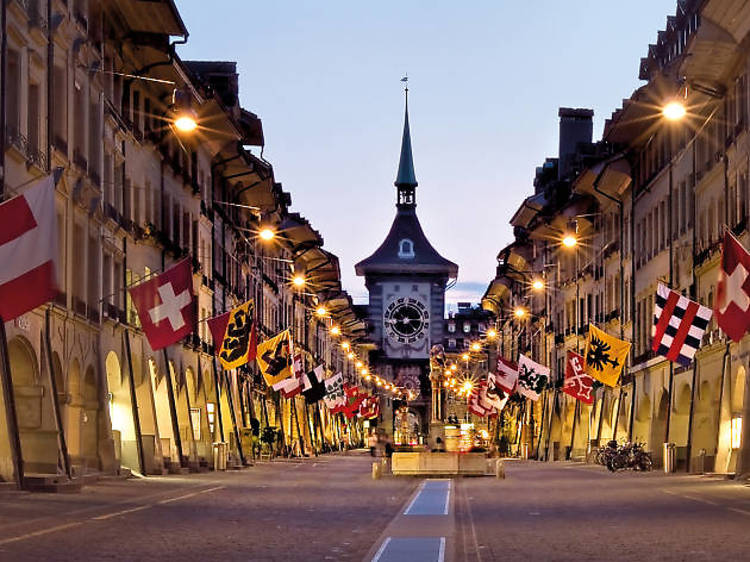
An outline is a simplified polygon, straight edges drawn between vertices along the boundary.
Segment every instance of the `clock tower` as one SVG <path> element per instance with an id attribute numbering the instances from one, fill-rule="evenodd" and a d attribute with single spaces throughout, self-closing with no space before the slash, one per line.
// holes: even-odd
<path id="1" fill-rule="evenodd" d="M 411 402 L 409 414 L 419 427 L 419 432 L 413 432 L 413 423 L 402 424 L 411 433 L 426 434 L 429 422 L 430 398 L 428 375 L 430 350 L 433 345 L 442 343 L 446 284 L 457 277 L 458 266 L 440 255 L 430 243 L 423 231 L 416 213 L 416 194 L 417 182 L 414 170 L 408 111 L 408 87 L 399 165 L 395 185 L 397 193 L 396 215 L 385 240 L 375 252 L 355 266 L 356 275 L 364 276 L 369 295 L 368 317 L 370 342 L 375 350 L 370 353 L 370 365 L 375 372 L 399 386 L 414 390 L 420 398 Z M 384 416 L 387 432 L 391 429 L 388 416 Z M 412 434 L 410 440 L 417 436 Z"/>

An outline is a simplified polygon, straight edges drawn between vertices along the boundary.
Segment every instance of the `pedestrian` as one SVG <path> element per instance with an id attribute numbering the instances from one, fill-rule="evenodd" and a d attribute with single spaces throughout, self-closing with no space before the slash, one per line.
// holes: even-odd
<path id="1" fill-rule="evenodd" d="M 372 457 L 376 457 L 376 450 L 378 442 L 378 439 L 374 432 L 369 435 L 368 440 L 368 445 L 370 449 L 370 453 Z"/>

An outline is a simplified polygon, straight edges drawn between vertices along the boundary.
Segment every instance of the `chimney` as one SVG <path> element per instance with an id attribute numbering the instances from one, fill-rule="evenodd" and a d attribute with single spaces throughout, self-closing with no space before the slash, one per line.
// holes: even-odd
<path id="1" fill-rule="evenodd" d="M 591 143 L 593 132 L 593 116 L 594 112 L 592 109 L 578 108 L 559 108 L 558 115 L 560 119 L 559 132 L 559 156 L 558 179 L 562 179 L 569 173 L 572 160 L 577 151 L 577 148 L 580 143 Z"/>

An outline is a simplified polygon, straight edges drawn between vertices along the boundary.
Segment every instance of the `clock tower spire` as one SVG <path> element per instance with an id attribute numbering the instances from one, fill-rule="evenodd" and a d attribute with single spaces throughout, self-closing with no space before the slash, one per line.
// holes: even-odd
<path id="1" fill-rule="evenodd" d="M 408 110 L 408 77 L 403 79 L 407 84 L 405 87 L 405 113 L 399 165 L 396 179 L 394 184 L 397 188 L 397 205 L 398 209 L 414 208 L 416 204 L 415 190 L 418 184 L 415 176 L 411 143 Z"/>

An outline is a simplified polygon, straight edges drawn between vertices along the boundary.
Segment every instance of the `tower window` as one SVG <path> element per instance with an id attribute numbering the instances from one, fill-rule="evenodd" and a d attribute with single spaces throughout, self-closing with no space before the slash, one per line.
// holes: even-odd
<path id="1" fill-rule="evenodd" d="M 413 243 L 410 239 L 402 239 L 399 243 L 398 257 L 403 259 L 414 258 L 415 256 L 414 250 Z"/>

